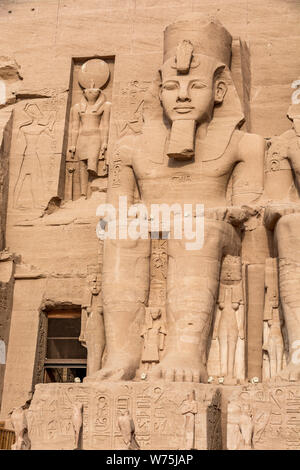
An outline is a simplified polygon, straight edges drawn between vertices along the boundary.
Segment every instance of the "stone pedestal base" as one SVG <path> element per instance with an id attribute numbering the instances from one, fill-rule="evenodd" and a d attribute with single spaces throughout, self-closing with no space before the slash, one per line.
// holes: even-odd
<path id="1" fill-rule="evenodd" d="M 142 450 L 171 449 L 222 449 L 221 412 L 221 395 L 217 386 L 188 383 L 165 383 L 125 382 L 113 383 L 103 382 L 98 384 L 87 383 L 77 384 L 43 384 L 37 385 L 27 416 L 32 449 L 74 449 L 74 433 L 72 423 L 72 403 L 83 403 L 83 427 L 80 445 L 82 449 L 111 450 L 126 449 L 118 424 L 118 418 L 123 410 L 128 410 L 135 424 L 136 440 Z M 188 415 L 189 404 L 187 400 L 193 400 L 193 413 Z"/>
<path id="2" fill-rule="evenodd" d="M 226 447 L 230 450 L 300 450 L 300 383 L 290 383 L 277 381 L 277 383 L 267 383 L 255 385 L 232 387 L 222 387 L 222 409 L 225 413 L 226 429 Z"/>
<path id="3" fill-rule="evenodd" d="M 74 449 L 74 432 L 72 424 L 73 403 L 83 403 L 83 426 L 80 442 L 80 449 L 111 450 L 127 449 L 118 425 L 118 419 L 123 410 L 128 410 L 135 424 L 136 438 L 141 450 L 221 449 L 243 450 L 248 449 L 266 450 L 293 449 L 300 450 L 300 384 L 266 384 L 229 386 L 186 383 L 109 382 L 95 383 L 86 383 L 80 384 L 43 384 L 37 385 L 31 405 L 27 413 L 30 440 L 33 449 Z"/>

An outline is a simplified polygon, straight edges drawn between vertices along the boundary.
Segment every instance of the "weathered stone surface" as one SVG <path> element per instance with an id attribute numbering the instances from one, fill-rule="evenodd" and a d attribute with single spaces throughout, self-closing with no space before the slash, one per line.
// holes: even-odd
<path id="1" fill-rule="evenodd" d="M 16 448 L 28 447 L 25 414 L 28 420 L 32 448 L 155 449 L 248 449 L 299 448 L 300 245 L 299 240 L 300 154 L 299 1 L 207 0 L 88 0 L 2 0 L 0 7 L 0 289 L 0 347 L 1 359 L 0 378 L 1 420 L 15 407 Z M 49 317 L 57 315 L 81 318 L 80 342 L 87 350 L 87 376 L 83 384 L 44 384 Z M 154 223 L 150 209 L 155 204 L 176 204 L 176 217 L 181 211 L 185 224 L 203 222 L 203 235 L 196 248 L 187 234 L 178 238 L 165 222 Z M 133 207 L 117 225 L 118 237 L 104 239 L 110 220 L 102 204 L 110 203 L 118 216 L 121 212 L 120 197 Z M 143 215 L 144 238 L 132 237 L 141 203 L 148 213 Z M 27 395 L 36 385 L 36 390 L 29 412 Z M 126 224 L 130 226 L 131 236 L 123 237 Z M 72 358 L 60 358 L 66 369 Z"/>
<path id="2" fill-rule="evenodd" d="M 194 409 L 194 434 L 192 438 L 194 449 L 222 449 L 221 398 L 219 390 L 212 386 L 196 384 L 174 384 L 125 382 L 121 384 L 106 382 L 102 384 L 58 384 L 38 385 L 32 402 L 27 415 L 32 449 L 74 449 L 74 431 L 72 425 L 72 403 L 83 403 L 83 429 L 81 445 L 80 449 L 126 449 L 117 421 L 123 410 L 129 411 L 135 425 L 135 435 L 141 450 L 154 449 L 181 449 L 185 448 L 188 430 L 185 416 L 189 408 L 185 403 L 188 399 L 188 394 L 194 394 L 196 405 Z"/>

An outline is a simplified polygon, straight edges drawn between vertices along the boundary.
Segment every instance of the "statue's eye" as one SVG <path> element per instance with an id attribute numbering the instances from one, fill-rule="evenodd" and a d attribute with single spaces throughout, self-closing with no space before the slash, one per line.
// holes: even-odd
<path id="1" fill-rule="evenodd" d="M 163 89 L 168 90 L 174 90 L 178 88 L 178 84 L 176 82 L 170 81 L 163 84 Z"/>
<path id="2" fill-rule="evenodd" d="M 192 89 L 201 89 L 206 87 L 206 85 L 199 81 L 196 81 L 192 83 L 191 86 Z"/>

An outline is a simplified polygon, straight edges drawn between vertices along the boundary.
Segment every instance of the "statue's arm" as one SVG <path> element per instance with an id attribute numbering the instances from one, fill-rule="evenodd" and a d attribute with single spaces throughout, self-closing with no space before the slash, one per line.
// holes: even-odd
<path id="1" fill-rule="evenodd" d="M 219 334 L 219 325 L 221 317 L 222 312 L 218 303 L 217 304 L 215 310 L 215 320 L 213 332 L 213 338 L 214 340 L 218 338 Z"/>
<path id="2" fill-rule="evenodd" d="M 237 163 L 233 173 L 233 187 L 232 204 L 235 205 L 256 203 L 263 193 L 264 173 L 264 165 L 265 141 L 263 137 L 255 134 L 249 134 L 245 133 L 241 139 L 238 146 Z"/>
<path id="3" fill-rule="evenodd" d="M 300 146 L 298 142 L 299 138 L 297 140 L 297 138 L 294 132 L 292 135 L 292 131 L 289 131 L 282 135 L 286 136 L 286 140 L 287 139 L 289 138 L 287 148 L 287 156 L 294 173 L 295 178 L 297 185 L 298 189 L 300 186 Z"/>
<path id="4" fill-rule="evenodd" d="M 101 134 L 102 139 L 101 148 L 101 153 L 104 154 L 107 148 L 108 143 L 109 127 L 110 117 L 111 107 L 111 103 L 109 102 L 105 102 L 103 108 L 103 112 L 101 122 Z"/>
<path id="5" fill-rule="evenodd" d="M 134 202 L 134 194 L 136 186 L 136 182 L 134 172 L 132 166 L 132 161 L 134 152 L 134 148 L 131 141 L 125 138 L 117 144 L 112 157 L 112 161 L 109 166 L 110 167 L 109 176 L 107 196 L 107 203 L 113 205 L 118 215 L 119 211 L 119 205 L 120 197 L 127 197 L 127 203 L 128 209 Z"/>
<path id="6" fill-rule="evenodd" d="M 78 109 L 78 105 L 75 105 L 71 110 L 71 131 L 70 140 L 71 144 L 69 150 L 72 154 L 75 154 L 78 136 L 79 132 L 80 124 L 80 119 Z"/>

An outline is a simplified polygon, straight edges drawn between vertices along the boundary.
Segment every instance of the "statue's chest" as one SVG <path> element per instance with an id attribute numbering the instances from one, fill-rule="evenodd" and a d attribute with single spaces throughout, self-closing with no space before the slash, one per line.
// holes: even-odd
<path id="1" fill-rule="evenodd" d="M 137 155 L 133 162 L 133 169 L 138 181 L 150 179 L 151 180 L 165 180 L 175 183 L 180 183 L 201 181 L 205 177 L 217 178 L 223 176 L 225 176 L 231 172 L 233 164 L 232 154 L 231 156 L 229 152 L 218 159 L 209 161 L 202 161 L 201 158 L 196 158 L 189 162 L 181 162 L 165 157 L 161 163 L 155 163 L 149 158 L 145 158 L 141 155 Z"/>

